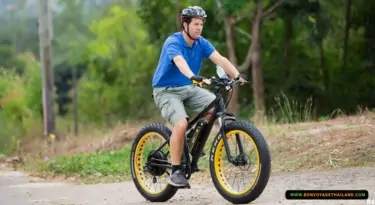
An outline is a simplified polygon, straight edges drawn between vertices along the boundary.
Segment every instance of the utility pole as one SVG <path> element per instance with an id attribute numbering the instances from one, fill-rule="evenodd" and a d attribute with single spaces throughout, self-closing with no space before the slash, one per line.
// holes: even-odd
<path id="1" fill-rule="evenodd" d="M 39 40 L 40 60 L 42 77 L 43 85 L 43 109 L 44 131 L 44 135 L 51 140 L 55 139 L 55 125 L 54 102 L 54 83 L 52 63 L 52 45 L 52 22 L 50 12 L 50 0 L 39 0 Z"/>

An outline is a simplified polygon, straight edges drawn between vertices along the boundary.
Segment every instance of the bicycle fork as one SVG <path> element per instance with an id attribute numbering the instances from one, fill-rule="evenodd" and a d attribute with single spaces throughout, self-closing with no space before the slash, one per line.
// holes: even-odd
<path id="1" fill-rule="evenodd" d="M 218 120 L 220 128 L 220 130 L 217 135 L 221 134 L 224 144 L 227 155 L 229 162 L 235 165 L 240 165 L 244 163 L 247 163 L 245 157 L 243 146 L 240 137 L 238 133 L 234 134 L 236 135 L 236 139 L 237 145 L 240 153 L 234 160 L 231 153 L 227 137 L 225 133 L 225 122 L 226 120 L 230 120 L 234 121 L 237 120 L 233 117 L 225 117 L 223 121 L 222 117 L 219 117 Z"/>

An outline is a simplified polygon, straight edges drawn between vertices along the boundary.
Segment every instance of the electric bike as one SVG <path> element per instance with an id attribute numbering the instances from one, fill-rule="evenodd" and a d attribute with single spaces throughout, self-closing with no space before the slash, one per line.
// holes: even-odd
<path id="1" fill-rule="evenodd" d="M 234 114 L 225 110 L 232 96 L 228 97 L 228 101 L 224 103 L 223 91 L 231 91 L 233 87 L 239 83 L 239 80 L 228 78 L 223 69 L 217 66 L 217 74 L 219 78 L 210 77 L 211 85 L 215 87 L 215 91 L 216 99 L 194 118 L 189 120 L 184 145 L 184 149 L 181 159 L 181 167 L 187 179 L 191 178 L 192 174 L 198 171 L 197 165 L 204 152 L 205 146 L 211 136 L 213 137 L 208 159 L 210 174 L 214 186 L 221 196 L 228 201 L 235 204 L 252 202 L 258 198 L 266 187 L 270 176 L 271 166 L 271 158 L 268 146 L 264 137 L 258 129 L 251 123 L 237 119 Z M 175 195 L 179 188 L 173 186 L 167 183 L 172 167 L 170 162 L 169 153 L 169 140 L 171 135 L 171 131 L 166 125 L 159 123 L 152 123 L 142 128 L 138 133 L 132 144 L 130 161 L 132 178 L 137 189 L 144 198 L 152 202 L 164 202 L 170 199 Z M 203 116 L 212 108 L 214 108 L 214 113 L 208 121 Z M 218 121 L 219 127 L 215 136 L 211 135 L 214 129 L 215 121 Z M 240 175 L 245 178 L 239 180 L 231 179 L 231 175 Z M 153 138 L 157 138 L 157 143 L 150 143 L 147 141 Z M 238 169 L 240 174 L 233 174 L 232 169 Z M 246 153 L 246 148 L 250 148 L 250 152 Z M 225 166 L 231 166 L 232 168 L 225 168 Z M 245 139 L 250 143 L 244 143 Z M 240 185 L 231 184 L 236 182 Z"/>

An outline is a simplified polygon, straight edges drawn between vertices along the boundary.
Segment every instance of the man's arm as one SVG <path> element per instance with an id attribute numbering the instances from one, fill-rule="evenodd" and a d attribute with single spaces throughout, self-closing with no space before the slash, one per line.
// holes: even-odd
<path id="1" fill-rule="evenodd" d="M 180 71 L 180 72 L 190 79 L 194 74 L 189 67 L 185 59 L 183 58 L 181 49 L 178 43 L 178 42 L 171 40 L 170 42 L 166 44 L 166 48 L 165 48 L 167 53 L 168 59 L 172 61 L 177 67 Z"/>
<path id="2" fill-rule="evenodd" d="M 193 81 L 194 82 L 200 83 L 203 82 L 206 84 L 210 84 L 211 83 L 208 79 L 204 79 L 206 78 L 200 76 L 196 76 L 190 69 L 187 63 L 184 58 L 180 55 L 176 55 L 178 56 L 173 57 L 173 60 L 180 71 L 182 73 L 187 77 Z M 202 86 L 201 84 L 200 86 Z"/>
<path id="3" fill-rule="evenodd" d="M 193 75 L 194 77 L 194 73 L 192 72 L 184 58 L 180 55 L 178 55 L 174 57 L 173 60 L 176 66 L 177 66 L 181 73 L 182 73 L 187 77 L 188 77 L 190 80 Z"/>
<path id="4" fill-rule="evenodd" d="M 240 74 L 236 68 L 234 66 L 226 57 L 222 56 L 219 52 L 215 50 L 209 57 L 209 58 L 214 64 L 218 65 L 223 68 L 225 72 L 229 75 L 231 76 L 229 77 L 236 78 Z"/>

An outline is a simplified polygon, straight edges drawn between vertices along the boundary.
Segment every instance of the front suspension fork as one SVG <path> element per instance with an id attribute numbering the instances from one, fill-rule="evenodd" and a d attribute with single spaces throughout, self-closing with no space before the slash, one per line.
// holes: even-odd
<path id="1" fill-rule="evenodd" d="M 221 134 L 224 144 L 228 159 L 230 163 L 236 164 L 236 161 L 234 160 L 232 155 L 230 149 L 227 137 L 225 131 L 225 121 L 228 120 L 234 121 L 237 120 L 233 117 L 225 117 L 223 121 L 222 117 L 219 117 L 218 120 L 220 128 L 220 130 L 218 134 Z M 244 156 L 244 152 L 243 145 L 240 139 L 240 137 L 238 133 L 236 133 L 236 139 L 240 154 L 239 156 Z"/>

